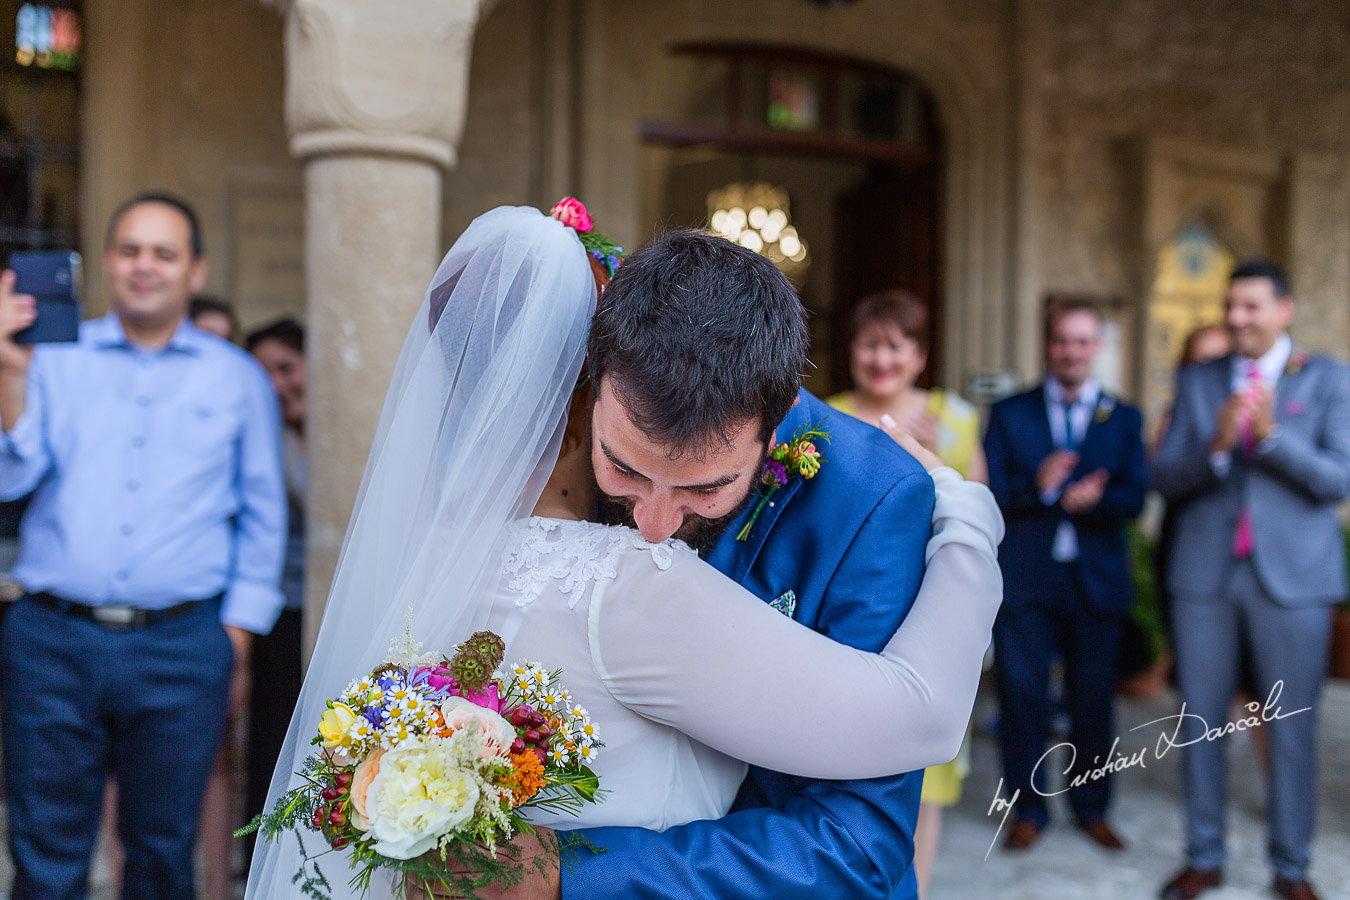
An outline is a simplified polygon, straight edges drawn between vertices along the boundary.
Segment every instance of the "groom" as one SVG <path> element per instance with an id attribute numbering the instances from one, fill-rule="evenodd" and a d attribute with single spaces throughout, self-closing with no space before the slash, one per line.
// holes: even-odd
<path id="1" fill-rule="evenodd" d="M 589 336 L 588 369 L 595 397 L 592 413 L 593 466 L 611 520 L 629 521 L 650 542 L 678 536 L 694 545 L 714 566 L 787 615 L 837 641 L 879 652 L 911 607 L 921 583 L 935 490 L 923 467 L 882 432 L 832 410 L 798 385 L 808 363 L 805 313 L 794 287 L 769 260 L 723 239 L 699 233 L 673 231 L 632 256 L 603 294 Z M 582 852 L 564 871 L 526 882 L 507 894 L 514 898 L 744 898 L 917 897 L 911 866 L 922 774 L 832 783 L 752 768 L 730 813 L 720 820 L 697 821 L 659 833 L 639 828 L 598 828 L 584 833 L 603 853 Z M 792 473 L 753 520 L 768 448 L 814 426 L 829 431 L 829 441 L 815 440 L 822 459 L 814 478 Z M 802 727 L 840 727 L 823 711 L 803 711 Z M 783 678 L 790 682 L 792 660 L 783 660 Z"/>

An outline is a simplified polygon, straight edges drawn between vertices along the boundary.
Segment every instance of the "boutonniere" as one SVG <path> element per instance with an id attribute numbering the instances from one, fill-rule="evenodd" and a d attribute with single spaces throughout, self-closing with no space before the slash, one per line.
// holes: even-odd
<path id="1" fill-rule="evenodd" d="M 1097 424 L 1101 424 L 1107 421 L 1114 410 L 1116 404 L 1114 399 L 1110 395 L 1101 395 L 1094 411 L 1093 419 Z"/>
<path id="2" fill-rule="evenodd" d="M 1308 362 L 1309 356 L 1305 350 L 1300 349 L 1296 349 L 1291 355 L 1289 360 L 1284 370 L 1284 374 L 1289 375 L 1297 374 Z"/>
<path id="3" fill-rule="evenodd" d="M 775 493 L 787 484 L 792 476 L 810 480 L 819 470 L 823 459 L 813 440 L 829 441 L 829 433 L 822 428 L 813 427 L 809 421 L 795 433 L 790 441 L 773 445 L 762 469 L 760 478 L 761 494 L 751 518 L 737 535 L 736 540 L 743 541 L 747 539 L 753 527 Z"/>

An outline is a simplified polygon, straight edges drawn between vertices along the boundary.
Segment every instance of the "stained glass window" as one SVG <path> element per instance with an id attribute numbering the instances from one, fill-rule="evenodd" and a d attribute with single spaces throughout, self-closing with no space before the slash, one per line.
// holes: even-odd
<path id="1" fill-rule="evenodd" d="M 73 71 L 79 67 L 82 47 L 81 25 L 78 13 L 72 9 L 26 3 L 20 7 L 16 17 L 15 58 L 19 65 L 47 69 Z"/>

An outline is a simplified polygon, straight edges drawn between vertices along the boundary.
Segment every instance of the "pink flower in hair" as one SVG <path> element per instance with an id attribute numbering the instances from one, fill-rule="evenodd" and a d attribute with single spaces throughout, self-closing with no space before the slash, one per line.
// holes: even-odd
<path id="1" fill-rule="evenodd" d="M 560 221 L 565 225 L 572 228 L 579 233 L 586 233 L 592 230 L 593 224 L 590 216 L 584 204 L 575 198 L 567 197 L 556 204 L 550 211 L 550 215 Z"/>

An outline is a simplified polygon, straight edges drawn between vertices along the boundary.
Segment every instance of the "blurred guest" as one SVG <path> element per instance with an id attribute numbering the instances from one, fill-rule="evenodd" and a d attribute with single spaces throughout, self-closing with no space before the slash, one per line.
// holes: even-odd
<path id="1" fill-rule="evenodd" d="M 1226 326 L 1222 324 L 1211 324 L 1195 328 L 1185 339 L 1178 369 L 1202 364 L 1228 356 L 1232 351 L 1231 337 Z M 1170 562 L 1177 515 L 1181 505 L 1179 501 L 1166 504 L 1160 530 L 1157 560 L 1158 572 L 1157 583 L 1162 586 L 1161 595 L 1168 628 L 1170 634 L 1171 594 L 1166 589 L 1167 568 Z M 1249 701 L 1265 698 L 1260 697 L 1248 644 L 1244 640 L 1239 667 L 1238 691 L 1234 700 L 1237 705 L 1244 708 Z M 1256 729 L 1249 733 L 1255 751 L 1265 771 L 1269 773 L 1269 752 L 1266 730 Z M 1160 424 L 1156 440 L 1155 455 L 1170 421 L 1171 411 L 1170 407 Z"/>
<path id="2" fill-rule="evenodd" d="M 926 365 L 928 350 L 928 312 L 921 300 L 906 291 L 894 290 L 871 295 L 859 303 L 852 316 L 850 331 L 850 368 L 854 389 L 831 396 L 827 401 L 839 410 L 876 425 L 888 414 L 899 431 L 909 434 L 968 479 L 988 482 L 985 460 L 979 439 L 979 418 L 976 409 L 956 394 L 935 388 L 928 391 L 914 384 Z"/>
<path id="3" fill-rule="evenodd" d="M 304 447 L 306 367 L 303 327 L 291 318 L 249 333 L 245 345 L 269 374 L 280 401 L 283 423 L 282 439 L 283 461 L 288 504 L 288 531 L 281 585 L 286 604 L 271 634 L 257 639 L 252 657 L 252 683 L 267 687 L 251 695 L 248 730 L 246 816 L 248 821 L 263 810 L 269 785 L 302 684 L 302 616 L 305 560 L 305 500 L 307 485 L 307 459 Z M 250 857 L 257 833 L 246 840 Z"/>
<path id="4" fill-rule="evenodd" d="M 892 290 L 866 297 L 855 309 L 850 324 L 850 369 L 854 388 L 826 399 L 832 407 L 879 427 L 888 415 L 896 427 L 884 429 L 896 437 L 907 432 L 967 479 L 987 482 L 986 464 L 980 443 L 978 411 L 958 395 L 938 389 L 925 390 L 914 385 L 927 362 L 928 311 L 919 299 L 906 291 Z M 959 756 L 949 763 L 925 770 L 919 818 L 916 826 L 914 863 L 921 897 L 926 895 L 940 841 L 943 808 L 959 803 L 962 783 L 969 770 L 969 747 L 964 745 Z"/>
<path id="5" fill-rule="evenodd" d="M 1007 533 L 1000 555 L 1006 595 L 994 629 L 995 664 L 1000 694 L 1000 741 L 1007 793 L 1021 792 L 1004 847 L 1020 851 L 1034 844 L 1049 820 L 1042 792 L 1056 790 L 1047 780 L 1051 770 L 1065 774 L 1066 783 L 1106 761 L 1113 742 L 1113 702 L 1122 621 L 1134 598 L 1123 527 L 1141 511 L 1147 482 L 1139 412 L 1105 392 L 1090 371 L 1100 348 L 1101 314 L 1088 302 L 1071 301 L 1051 306 L 1045 320 L 1046 374 L 1042 385 L 994 405 L 985 440 L 991 487 L 1006 517 Z M 1107 822 L 1110 779 L 1102 776 L 1071 789 L 1066 794 L 1079 828 L 1105 849 L 1121 849 L 1124 845 Z M 1038 767 L 1046 748 L 1051 710 L 1049 691 L 1051 664 L 1057 656 L 1064 662 L 1064 690 L 1074 762 L 1054 752 Z"/>
<path id="6" fill-rule="evenodd" d="M 1346 596 L 1346 572 L 1336 505 L 1350 494 L 1350 369 L 1340 363 L 1296 348 L 1287 332 L 1296 310 L 1285 272 L 1271 262 L 1241 264 L 1230 277 L 1225 318 L 1236 351 L 1230 356 L 1178 372 L 1172 418 L 1154 464 L 1154 485 L 1170 503 L 1180 501 L 1168 570 L 1178 681 L 1189 715 L 1182 724 L 1188 865 L 1162 889 L 1164 898 L 1192 898 L 1221 883 L 1224 860 L 1224 741 L 1203 739 L 1205 727 L 1222 728 L 1228 721 L 1244 638 L 1254 663 L 1258 695 L 1284 710 L 1285 716 L 1258 716 L 1269 732 L 1271 762 L 1267 843 L 1277 895 L 1296 900 L 1316 900 L 1306 877 L 1316 802 L 1316 707 L 1328 660 L 1333 606 Z"/>
<path id="7" fill-rule="evenodd" d="M 219 298 L 205 295 L 197 295 L 192 298 L 189 305 L 189 320 L 199 329 L 233 343 L 237 342 L 239 331 L 239 324 L 232 306 L 226 301 Z"/>
<path id="8" fill-rule="evenodd" d="M 109 223 L 103 263 L 113 302 L 108 316 L 82 324 L 78 343 L 35 348 L 16 345 L 11 336 L 35 320 L 34 298 L 15 294 L 13 272 L 0 278 L 0 497 L 18 496 L 37 488 L 21 530 L 21 555 L 14 573 L 28 591 L 9 616 L 3 647 L 6 798 L 15 898 L 78 897 L 86 890 L 107 773 L 119 783 L 119 835 L 125 852 L 123 896 L 142 898 L 193 898 L 192 856 L 201 798 L 231 704 L 243 695 L 252 634 L 269 631 L 283 603 L 277 586 L 283 555 L 285 509 L 276 400 L 263 370 L 251 357 L 185 323 L 189 297 L 205 280 L 206 268 L 196 216 L 181 199 L 148 193 L 119 206 Z"/>

